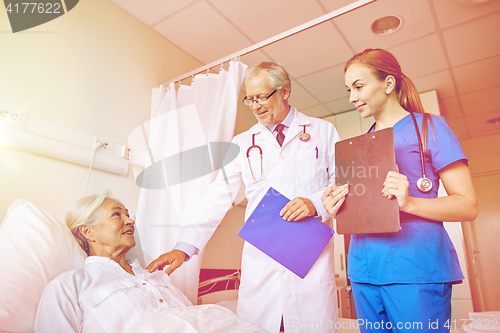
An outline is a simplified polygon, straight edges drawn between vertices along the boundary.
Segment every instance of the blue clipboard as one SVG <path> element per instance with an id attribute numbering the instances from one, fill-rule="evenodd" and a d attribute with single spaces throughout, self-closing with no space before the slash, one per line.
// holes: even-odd
<path id="1" fill-rule="evenodd" d="M 282 209 L 290 200 L 271 187 L 263 197 L 255 209 L 249 217 L 239 232 L 238 235 L 288 269 L 300 277 L 304 278 L 335 232 L 326 225 L 314 217 L 307 217 L 297 222 L 289 222 L 283 219 L 279 214 Z"/>

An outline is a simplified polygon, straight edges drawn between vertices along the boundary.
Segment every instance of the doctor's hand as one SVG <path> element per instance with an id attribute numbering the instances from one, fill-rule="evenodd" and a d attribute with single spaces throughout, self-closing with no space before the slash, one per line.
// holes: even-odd
<path id="1" fill-rule="evenodd" d="M 305 217 L 310 216 L 316 216 L 316 210 L 314 204 L 309 199 L 305 198 L 297 197 L 287 203 L 280 213 L 284 220 L 291 221 L 297 221 Z"/>
<path id="2" fill-rule="evenodd" d="M 149 264 L 146 268 L 150 273 L 152 273 L 157 270 L 161 270 L 167 265 L 171 265 L 164 271 L 169 275 L 175 270 L 183 264 L 185 260 L 187 255 L 182 251 L 175 249 L 171 251 L 160 256 L 155 260 Z"/>
<path id="3" fill-rule="evenodd" d="M 336 218 L 336 215 L 341 206 L 345 202 L 345 198 L 349 191 L 348 184 L 343 184 L 345 185 L 337 186 L 333 185 L 333 186 L 326 188 L 321 198 L 324 206 L 328 213 L 334 218 Z"/>
<path id="4" fill-rule="evenodd" d="M 404 212 L 406 208 L 410 203 L 410 198 L 408 192 L 409 182 L 406 176 L 396 171 L 389 171 L 383 184 L 382 194 L 387 198 L 390 199 L 396 198 L 398 201 L 399 209 Z"/>

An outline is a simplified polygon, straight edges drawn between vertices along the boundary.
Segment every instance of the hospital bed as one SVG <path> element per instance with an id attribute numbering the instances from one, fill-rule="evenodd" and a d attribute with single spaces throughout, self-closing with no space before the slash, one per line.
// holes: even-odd
<path id="1" fill-rule="evenodd" d="M 10 205 L 6 216 L 0 225 L 0 333 L 25 333 L 32 332 L 38 303 L 46 284 L 54 277 L 64 271 L 84 265 L 85 255 L 65 224 L 53 218 L 48 212 L 26 200 L 19 199 Z M 239 272 L 234 273 L 200 282 L 200 298 L 197 306 L 165 310 L 143 323 L 136 332 L 177 332 L 193 333 L 202 332 L 206 333 L 243 332 L 264 332 L 257 327 L 235 316 L 237 301 L 237 288 L 239 284 Z M 352 330 L 348 319 L 341 319 L 341 332 L 359 332 L 359 330 Z M 211 286 L 215 283 L 223 284 L 227 287 L 215 292 Z"/>
<path id="2" fill-rule="evenodd" d="M 198 304 L 216 304 L 227 308 L 236 313 L 237 307 L 237 289 L 239 285 L 240 277 L 240 271 L 215 277 L 199 282 Z M 337 324 L 341 333 L 359 333 L 360 331 L 356 319 L 344 318 L 339 318 L 339 322 Z M 345 293 L 345 288 L 339 288 L 340 293 L 339 298 L 342 298 L 342 293 Z M 221 288 L 216 288 L 217 284 L 223 287 Z M 343 314 L 341 310 L 339 314 Z M 325 332 L 330 331 L 325 329 Z"/>
<path id="3" fill-rule="evenodd" d="M 216 304 L 229 309 L 236 314 L 237 308 L 238 289 L 240 280 L 240 272 L 237 271 L 208 279 L 202 281 L 203 269 L 200 275 L 200 281 L 198 289 L 198 305 L 207 304 Z"/>
<path id="4" fill-rule="evenodd" d="M 39 300 L 46 284 L 54 277 L 64 271 L 84 265 L 85 255 L 77 243 L 67 226 L 53 218 L 49 213 L 26 200 L 18 199 L 9 207 L 6 217 L 0 225 L 0 332 L 5 333 L 24 332 L 33 332 L 34 321 Z M 255 325 L 241 319 L 230 310 L 222 306 L 214 304 L 203 304 L 203 305 L 184 308 L 167 309 L 144 322 L 136 332 L 183 332 L 187 333 L 208 332 L 218 333 L 223 332 L 265 332 Z"/>

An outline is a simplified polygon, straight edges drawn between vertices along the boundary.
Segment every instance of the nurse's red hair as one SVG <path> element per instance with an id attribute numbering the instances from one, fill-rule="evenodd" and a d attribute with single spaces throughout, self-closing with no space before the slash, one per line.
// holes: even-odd
<path id="1" fill-rule="evenodd" d="M 392 53 L 382 49 L 366 49 L 352 57 L 346 64 L 344 68 L 344 73 L 353 63 L 359 63 L 371 69 L 374 74 L 380 81 L 384 81 L 387 76 L 393 76 L 396 81 L 396 94 L 400 105 L 406 110 L 410 112 L 415 112 L 424 114 L 424 119 L 422 127 L 422 137 L 424 152 L 426 151 L 428 126 L 426 125 L 429 119 L 432 127 L 432 119 L 429 114 L 425 112 L 420 99 L 419 94 L 414 84 L 411 79 L 404 75 L 398 62 Z"/>

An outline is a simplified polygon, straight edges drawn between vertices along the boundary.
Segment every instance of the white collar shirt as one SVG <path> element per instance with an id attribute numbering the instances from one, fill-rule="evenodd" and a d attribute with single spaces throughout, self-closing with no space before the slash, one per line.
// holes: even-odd
<path id="1" fill-rule="evenodd" d="M 119 264 L 108 258 L 93 256 L 86 258 L 85 266 L 60 274 L 49 283 L 45 289 L 39 304 L 35 324 L 35 332 L 127 332 L 132 331 L 141 323 L 163 310 L 169 308 L 191 306 L 189 300 L 172 283 L 168 275 L 161 271 L 151 273 L 140 267 L 137 259 L 129 262 L 135 275 L 128 274 Z"/>
<path id="2" fill-rule="evenodd" d="M 285 126 L 282 132 L 285 136 L 285 138 L 288 131 L 288 130 L 292 123 L 294 118 L 295 110 L 293 107 L 290 107 L 289 111 L 287 115 L 283 121 L 282 120 L 281 124 L 286 125 Z M 278 124 L 269 124 L 271 125 L 266 125 L 266 126 L 275 137 L 277 136 L 277 131 L 276 133 L 275 129 Z"/>

